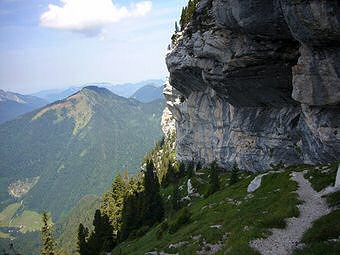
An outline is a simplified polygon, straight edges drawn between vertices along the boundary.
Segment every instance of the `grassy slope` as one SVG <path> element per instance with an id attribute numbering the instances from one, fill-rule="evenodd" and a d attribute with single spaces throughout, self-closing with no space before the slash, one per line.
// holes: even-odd
<path id="1" fill-rule="evenodd" d="M 297 171 L 308 170 L 309 173 L 317 170 L 310 166 L 296 166 L 288 168 L 284 173 L 270 174 L 264 178 L 261 187 L 251 195 L 247 195 L 246 188 L 255 175 L 244 173 L 239 182 L 231 186 L 228 185 L 229 174 L 222 174 L 222 190 L 207 198 L 197 198 L 188 207 L 192 215 L 190 222 L 182 227 L 174 234 L 169 234 L 167 230 L 163 232 L 162 238 L 158 238 L 161 225 L 156 226 L 143 236 L 134 240 L 127 241 L 114 249 L 114 254 L 143 254 L 149 251 L 157 250 L 171 253 L 188 254 L 194 254 L 203 247 L 203 240 L 211 244 L 215 244 L 222 240 L 224 235 L 228 237 L 223 242 L 223 249 L 216 254 L 233 254 L 238 255 L 259 254 L 248 246 L 248 242 L 253 239 L 266 236 L 271 233 L 267 230 L 274 227 L 279 228 L 285 227 L 285 219 L 299 214 L 297 207 L 299 202 L 294 192 L 297 188 L 297 184 L 289 179 L 290 171 Z M 336 222 L 340 222 L 339 214 L 336 212 L 315 223 L 310 234 L 306 233 L 304 240 L 313 240 L 313 244 L 318 237 L 316 229 L 320 229 L 320 224 L 323 225 L 330 238 L 340 234 L 339 229 L 329 231 Z M 315 177 L 314 184 L 324 182 L 323 186 L 328 185 L 336 178 L 333 170 Z M 206 174 L 194 177 L 193 183 L 202 194 L 206 188 L 205 182 L 207 178 Z M 177 249 L 170 249 L 168 245 L 177 243 L 187 241 L 188 243 Z M 168 217 L 167 221 L 170 226 L 176 219 L 180 212 Z M 169 195 L 173 187 L 168 187 L 163 193 L 165 197 Z M 313 254 L 309 249 L 296 254 Z M 213 225 L 222 225 L 220 229 L 212 228 Z M 328 245 L 319 243 L 323 249 Z M 339 241 L 333 243 L 339 247 Z M 187 180 L 182 180 L 183 186 Z M 323 181 L 326 177 L 329 181 Z"/>
<path id="2" fill-rule="evenodd" d="M 8 249 L 10 243 L 14 243 L 16 248 L 19 250 L 24 251 L 29 255 L 36 255 L 39 248 L 40 239 L 41 219 L 41 215 L 36 212 L 28 210 L 25 210 L 24 206 L 19 203 L 13 203 L 6 207 L 0 214 L 0 227 L 15 227 L 20 229 L 20 233 L 6 233 L 0 232 L 0 250 L 4 249 Z M 11 238 L 15 238 L 14 242 Z"/>
<path id="3" fill-rule="evenodd" d="M 12 223 L 11 226 L 19 227 L 22 226 L 21 231 L 23 233 L 29 232 L 40 231 L 41 227 L 41 215 L 35 211 L 25 210 L 19 216 L 14 218 Z"/>
<path id="4" fill-rule="evenodd" d="M 262 237 L 268 234 L 267 228 L 272 227 L 281 227 L 285 225 L 282 219 L 298 215 L 296 206 L 298 202 L 296 195 L 292 192 L 297 188 L 295 183 L 289 179 L 289 172 L 282 174 L 273 174 L 264 178 L 262 188 L 255 192 L 253 197 L 247 195 L 246 188 L 254 175 L 250 174 L 244 174 L 241 181 L 231 186 L 227 185 L 229 174 L 224 174 L 222 184 L 224 189 L 207 198 L 198 198 L 189 208 L 192 214 L 191 221 L 188 225 L 184 226 L 175 234 L 164 233 L 162 240 L 157 240 L 156 233 L 160 226 L 158 226 L 141 238 L 128 243 L 124 243 L 115 250 L 122 249 L 123 254 L 141 254 L 156 248 L 169 252 L 180 252 L 180 254 L 192 254 L 199 250 L 202 245 L 203 240 L 212 244 L 217 243 L 226 233 L 228 236 L 225 246 L 231 254 L 257 254 L 248 247 L 248 242 L 255 237 Z M 188 240 L 189 244 L 178 249 L 168 249 L 169 244 L 179 243 Z M 201 176 L 195 180 L 197 183 L 202 182 L 207 179 L 206 176 Z M 204 191 L 206 188 L 203 182 L 198 189 Z M 175 215 L 169 219 L 170 224 L 176 219 L 177 215 Z M 212 228 L 213 225 L 223 225 L 220 229 Z M 201 236 L 196 242 L 190 237 Z"/>
<path id="5" fill-rule="evenodd" d="M 13 227 L 20 228 L 20 232 L 24 233 L 29 232 L 39 231 L 41 227 L 41 215 L 38 213 L 34 211 L 26 210 L 24 206 L 19 203 L 13 203 L 8 206 L 1 212 L 0 213 L 0 227 Z"/>
<path id="6" fill-rule="evenodd" d="M 332 212 L 314 222 L 314 225 L 305 233 L 302 242 L 306 245 L 302 248 L 295 251 L 294 255 L 337 255 L 340 251 L 340 211 L 339 207 L 340 203 L 340 191 L 326 196 L 329 207 L 335 208 Z M 319 166 L 312 169 L 305 174 L 305 178 L 308 178 L 315 190 L 320 191 L 326 187 L 334 184 L 338 164 L 333 164 L 330 166 Z"/>
<path id="7" fill-rule="evenodd" d="M 0 227 L 3 227 L 8 226 L 11 220 L 17 211 L 20 207 L 21 206 L 20 203 L 13 203 L 6 207 L 0 214 Z"/>

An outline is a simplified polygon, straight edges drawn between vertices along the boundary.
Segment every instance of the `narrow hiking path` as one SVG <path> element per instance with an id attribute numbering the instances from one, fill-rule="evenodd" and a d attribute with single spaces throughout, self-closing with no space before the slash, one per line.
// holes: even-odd
<path id="1" fill-rule="evenodd" d="M 302 172 L 293 172 L 291 178 L 298 183 L 297 193 L 300 199 L 303 203 L 298 206 L 300 213 L 299 217 L 295 217 L 287 219 L 287 225 L 285 229 L 271 229 L 272 233 L 270 236 L 264 239 L 257 239 L 250 242 L 250 246 L 258 251 L 263 255 L 288 255 L 292 253 L 302 238 L 305 231 L 309 229 L 314 221 L 327 214 L 331 211 L 326 202 L 321 196 L 321 195 L 312 188 L 310 182 L 305 179 Z"/>

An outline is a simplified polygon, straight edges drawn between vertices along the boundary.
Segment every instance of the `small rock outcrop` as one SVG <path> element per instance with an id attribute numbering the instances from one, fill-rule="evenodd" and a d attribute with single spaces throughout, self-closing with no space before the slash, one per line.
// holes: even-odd
<path id="1" fill-rule="evenodd" d="M 177 142 L 177 158 L 182 161 L 199 161 L 203 163 L 209 163 L 216 160 L 221 166 L 230 167 L 236 162 L 241 169 L 260 171 L 268 168 L 271 164 L 326 163 L 338 160 L 340 152 L 340 6 L 337 1 L 315 0 L 308 1 L 290 0 L 201 0 L 198 5 L 191 21 L 184 30 L 179 33 L 166 59 L 170 77 L 164 91 L 168 102 L 163 124 L 164 131 L 171 118 L 176 120 L 170 125 L 176 126 Z"/>
<path id="2" fill-rule="evenodd" d="M 336 179 L 335 184 L 335 186 L 334 184 L 335 188 L 336 188 L 340 189 L 340 164 L 337 171 Z"/>

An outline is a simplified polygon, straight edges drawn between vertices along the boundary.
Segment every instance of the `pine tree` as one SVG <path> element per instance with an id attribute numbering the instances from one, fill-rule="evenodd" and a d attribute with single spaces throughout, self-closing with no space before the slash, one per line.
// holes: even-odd
<path id="1" fill-rule="evenodd" d="M 113 226 L 115 231 L 119 231 L 121 224 L 122 212 L 124 204 L 124 198 L 127 191 L 127 187 L 123 179 L 119 174 L 115 179 L 112 185 L 113 203 L 114 207 L 112 211 L 112 215 L 109 215 Z"/>
<path id="2" fill-rule="evenodd" d="M 184 163 L 182 162 L 180 162 L 178 168 L 178 172 L 181 177 L 185 175 L 186 167 Z"/>
<path id="3" fill-rule="evenodd" d="M 95 255 L 99 254 L 102 252 L 107 252 L 111 251 L 114 247 L 115 243 L 115 238 L 114 240 L 113 233 L 114 231 L 109 218 L 108 216 L 104 214 L 102 215 L 100 210 L 96 210 L 93 222 L 94 229 L 88 239 L 87 246 L 90 253 L 88 254 Z"/>
<path id="4" fill-rule="evenodd" d="M 229 184 L 230 185 L 232 185 L 238 182 L 239 180 L 238 174 L 239 170 L 236 163 L 235 163 L 232 170 L 230 179 Z"/>
<path id="5" fill-rule="evenodd" d="M 100 210 L 96 210 L 94 217 L 93 223 L 94 229 L 91 233 L 88 239 L 88 245 L 89 253 L 93 255 L 97 255 L 101 251 L 102 245 L 100 237 L 101 233 L 102 226 L 101 225 L 101 214 Z"/>
<path id="6" fill-rule="evenodd" d="M 195 11 L 197 5 L 199 1 L 200 0 L 189 0 L 188 5 L 182 9 L 182 11 L 180 21 L 181 30 L 183 30 L 190 21 Z"/>
<path id="7" fill-rule="evenodd" d="M 178 25 L 177 20 L 175 23 L 175 33 L 178 33 L 180 31 Z"/>
<path id="8" fill-rule="evenodd" d="M 153 164 L 152 160 L 146 160 L 146 168 L 143 181 L 144 191 L 140 190 L 139 186 L 139 182 L 135 180 L 131 180 L 129 184 L 130 187 L 133 186 L 134 188 L 127 188 L 130 190 L 127 194 L 124 200 L 124 205 L 122 215 L 122 225 L 121 230 L 119 236 L 119 240 L 123 241 L 142 227 L 149 227 L 162 220 L 164 216 L 164 211 L 163 202 L 160 193 L 160 187 L 158 179 L 155 168 Z"/>
<path id="9" fill-rule="evenodd" d="M 216 192 L 220 189 L 220 185 L 218 173 L 218 166 L 215 160 L 210 166 L 210 173 L 209 184 L 209 188 L 207 193 L 207 197 L 208 196 Z"/>
<path id="10" fill-rule="evenodd" d="M 117 175 L 113 181 L 111 189 L 103 195 L 103 197 L 101 205 L 101 211 L 103 215 L 107 215 L 109 219 L 110 223 L 114 229 L 113 232 L 116 233 L 120 230 L 121 224 L 122 211 L 124 203 L 124 198 L 127 191 L 127 186 L 122 176 L 121 175 Z"/>
<path id="11" fill-rule="evenodd" d="M 167 187 L 169 184 L 174 183 L 176 182 L 177 178 L 176 174 L 175 169 L 172 164 L 171 161 L 168 161 L 166 173 L 165 177 L 163 178 L 162 185 L 163 187 Z"/>
<path id="12" fill-rule="evenodd" d="M 49 222 L 50 219 L 47 213 L 45 211 L 42 216 L 43 225 L 41 230 L 42 234 L 42 242 L 41 255 L 56 255 L 56 245 L 53 236 L 53 229 L 50 223 Z"/>
<path id="13" fill-rule="evenodd" d="M 124 205 L 122 213 L 122 224 L 121 229 L 119 235 L 119 240 L 122 241 L 126 240 L 132 232 L 142 226 L 142 222 L 141 218 L 142 212 L 142 202 L 143 198 L 142 193 L 135 192 L 133 193 L 127 194 L 127 195 L 124 200 Z"/>
<path id="14" fill-rule="evenodd" d="M 186 19 L 187 11 L 187 7 L 183 7 L 182 10 L 180 20 L 181 31 L 183 31 L 186 25 Z"/>
<path id="15" fill-rule="evenodd" d="M 83 225 L 84 224 L 80 224 L 78 230 L 78 236 L 77 247 L 77 251 L 78 251 L 80 255 L 90 255 L 88 249 L 87 243 L 86 240 L 88 236 L 89 232 L 87 227 L 86 229 Z"/>
<path id="16" fill-rule="evenodd" d="M 187 172 L 187 176 L 190 178 L 192 178 L 194 174 L 195 170 L 195 165 L 194 161 L 190 161 L 189 163 L 188 161 L 186 168 Z"/>
<path id="17" fill-rule="evenodd" d="M 173 211 L 175 211 L 179 210 L 181 206 L 180 205 L 180 199 L 179 188 L 177 184 L 174 188 L 171 199 L 171 206 Z"/>
<path id="18" fill-rule="evenodd" d="M 164 215 L 164 211 L 163 202 L 159 192 L 160 192 L 160 187 L 158 179 L 154 165 L 152 160 L 148 160 L 146 163 L 146 169 L 144 179 L 144 196 L 142 216 L 143 221 L 144 225 L 151 226 L 155 223 L 161 221 Z"/>
<path id="19" fill-rule="evenodd" d="M 111 252 L 115 245 L 115 240 L 113 236 L 113 228 L 110 222 L 110 220 L 108 216 L 106 215 L 102 215 L 101 220 L 102 232 L 100 238 L 101 238 L 102 246 L 101 250 L 105 252 Z"/>

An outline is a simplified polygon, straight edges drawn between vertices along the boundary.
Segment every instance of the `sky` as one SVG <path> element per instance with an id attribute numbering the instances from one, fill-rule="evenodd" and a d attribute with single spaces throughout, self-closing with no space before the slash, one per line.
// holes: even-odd
<path id="1" fill-rule="evenodd" d="M 181 9 L 188 0 L 30 0 L 0 0 L 0 89 L 27 94 L 48 89 L 63 88 L 95 82 L 104 82 L 117 83 L 136 82 L 149 79 L 163 79 L 168 75 L 165 63 L 165 53 L 174 29 L 174 22 L 179 19 Z"/>

